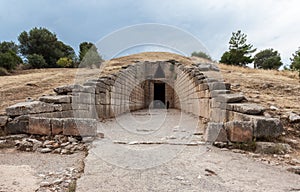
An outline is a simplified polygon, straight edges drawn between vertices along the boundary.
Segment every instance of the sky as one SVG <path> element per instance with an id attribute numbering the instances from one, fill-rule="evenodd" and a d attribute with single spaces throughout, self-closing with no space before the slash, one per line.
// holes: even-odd
<path id="1" fill-rule="evenodd" d="M 147 23 L 156 23 L 175 27 L 181 29 L 197 38 L 206 48 L 208 52 L 214 60 L 219 60 L 223 53 L 228 50 L 228 43 L 232 33 L 240 30 L 247 35 L 248 43 L 251 43 L 259 51 L 268 48 L 272 48 L 279 51 L 285 64 L 289 64 L 291 55 L 300 47 L 300 36 L 299 13 L 300 1 L 296 0 L 220 0 L 106 0 L 0 0 L 0 41 L 13 41 L 17 42 L 17 36 L 23 31 L 28 31 L 34 27 L 45 27 L 56 34 L 58 39 L 71 46 L 78 52 L 79 44 L 84 41 L 89 41 L 95 43 L 111 34 L 115 31 L 129 26 Z"/>

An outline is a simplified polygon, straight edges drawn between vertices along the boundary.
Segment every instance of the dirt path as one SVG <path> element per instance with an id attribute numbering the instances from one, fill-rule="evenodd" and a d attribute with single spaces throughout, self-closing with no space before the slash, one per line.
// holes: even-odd
<path id="1" fill-rule="evenodd" d="M 90 150 L 85 162 L 85 171 L 83 176 L 77 181 L 77 192 L 90 191 L 101 191 L 105 192 L 118 191 L 207 191 L 268 191 L 272 192 L 281 191 L 300 191 L 300 176 L 287 172 L 283 166 L 272 166 L 259 162 L 245 154 L 234 153 L 230 151 L 219 149 L 205 144 L 201 142 L 200 130 L 195 129 L 194 124 L 196 119 L 190 116 L 171 109 L 167 114 L 163 111 L 155 111 L 143 111 L 136 112 L 132 116 L 128 114 L 121 116 L 119 119 L 103 123 L 99 127 L 99 131 L 104 131 L 107 137 L 101 140 L 94 141 L 94 147 Z M 156 126 L 158 129 L 151 129 Z"/>

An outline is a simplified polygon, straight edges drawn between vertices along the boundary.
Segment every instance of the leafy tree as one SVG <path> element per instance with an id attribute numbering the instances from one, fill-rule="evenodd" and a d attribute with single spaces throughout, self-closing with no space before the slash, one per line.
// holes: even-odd
<path id="1" fill-rule="evenodd" d="M 4 68 L 8 70 L 12 70 L 15 69 L 18 64 L 22 63 L 22 59 L 18 56 L 17 57 L 16 53 L 11 50 L 9 50 L 5 52 L 0 52 L 0 67 Z"/>
<path id="2" fill-rule="evenodd" d="M 299 79 L 300 77 L 300 46 L 297 51 L 293 54 L 292 53 L 292 58 L 290 58 L 291 62 L 291 66 L 290 67 L 291 69 L 299 72 Z"/>
<path id="3" fill-rule="evenodd" d="M 271 48 L 272 49 L 266 49 L 261 51 L 254 56 L 254 68 L 271 69 L 279 69 L 279 68 L 283 63 L 281 62 L 281 58 L 279 53 Z"/>
<path id="4" fill-rule="evenodd" d="M 75 54 L 73 48 L 65 44 L 57 39 L 56 35 L 45 28 L 36 28 L 31 29 L 28 34 L 26 31 L 25 31 L 20 34 L 18 38 L 18 39 L 20 43 L 20 52 L 26 57 L 33 54 L 41 55 L 44 59 L 45 60 L 47 65 L 44 67 L 57 67 L 56 63 L 59 58 L 64 57 L 73 58 Z"/>
<path id="5" fill-rule="evenodd" d="M 211 58 L 207 53 L 203 52 L 199 51 L 201 52 L 194 52 L 190 55 L 193 56 L 198 57 L 210 60 L 211 62 L 212 59 Z"/>
<path id="6" fill-rule="evenodd" d="M 19 52 L 19 50 L 18 45 L 17 45 L 12 41 L 10 42 L 4 41 L 0 43 L 0 52 L 4 53 L 10 51 L 14 52 L 16 54 L 20 53 Z"/>
<path id="7" fill-rule="evenodd" d="M 32 55 L 28 55 L 27 60 L 28 58 L 28 64 L 33 68 L 43 68 L 47 66 L 47 64 L 45 60 L 42 55 L 34 54 L 30 54 Z"/>
<path id="8" fill-rule="evenodd" d="M 247 42 L 247 35 L 246 35 L 239 30 L 237 32 L 233 32 L 232 35 L 232 36 L 229 42 L 229 51 L 226 51 L 222 56 L 220 62 L 223 63 L 233 65 L 244 66 L 247 64 L 251 63 L 253 60 L 250 54 L 256 51 L 256 49 L 253 49 L 253 45 L 245 43 Z"/>
<path id="9" fill-rule="evenodd" d="M 93 43 L 87 42 L 82 42 L 79 47 L 80 49 L 79 54 L 79 58 L 81 63 L 80 64 L 81 67 L 90 67 L 94 65 L 99 65 L 99 63 L 103 61 L 103 60 L 99 54 L 96 47 Z"/>
<path id="10" fill-rule="evenodd" d="M 57 62 L 57 64 L 59 67 L 68 68 L 69 67 L 73 67 L 73 63 L 72 59 L 66 57 L 62 57 L 64 58 L 60 58 Z"/>

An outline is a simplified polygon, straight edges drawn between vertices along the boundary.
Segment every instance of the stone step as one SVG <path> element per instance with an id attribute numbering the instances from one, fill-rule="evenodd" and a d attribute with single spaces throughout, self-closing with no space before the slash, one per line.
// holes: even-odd
<path id="1" fill-rule="evenodd" d="M 222 94 L 220 95 L 216 98 L 218 102 L 227 103 L 236 103 L 240 102 L 244 100 L 246 100 L 246 98 L 241 94 Z"/>
<path id="2" fill-rule="evenodd" d="M 234 111 L 241 113 L 255 115 L 261 114 L 264 110 L 265 109 L 261 106 L 253 103 L 236 103 L 232 104 L 227 104 L 226 107 L 227 110 Z"/>

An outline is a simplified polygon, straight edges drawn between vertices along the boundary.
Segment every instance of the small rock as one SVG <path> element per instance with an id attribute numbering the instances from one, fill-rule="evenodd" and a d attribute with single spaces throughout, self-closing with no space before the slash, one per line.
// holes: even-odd
<path id="1" fill-rule="evenodd" d="M 45 142 L 44 140 L 43 146 L 45 147 L 47 145 L 51 145 L 56 142 L 51 140 L 46 140 Z"/>
<path id="2" fill-rule="evenodd" d="M 82 140 L 83 143 L 90 143 L 94 141 L 94 137 L 83 137 Z"/>
<path id="3" fill-rule="evenodd" d="M 283 154 L 290 153 L 292 148 L 291 147 L 289 144 L 284 143 L 280 143 L 264 142 L 256 142 L 256 153 L 267 154 Z"/>
<path id="4" fill-rule="evenodd" d="M 297 174 L 300 174 L 300 166 L 295 166 L 288 168 L 287 171 Z"/>
<path id="5" fill-rule="evenodd" d="M 294 113 L 290 113 L 289 116 L 289 122 L 292 123 L 296 123 L 300 122 L 300 116 Z"/>
<path id="6" fill-rule="evenodd" d="M 184 180 L 184 177 L 180 176 L 176 176 L 175 179 L 178 180 Z"/>
<path id="7" fill-rule="evenodd" d="M 69 145 L 71 143 L 68 142 L 64 142 L 66 143 L 62 143 L 61 146 L 61 147 L 65 147 Z"/>
<path id="8" fill-rule="evenodd" d="M 72 137 L 68 137 L 68 141 L 71 143 L 77 143 L 78 141 L 76 138 Z"/>
<path id="9" fill-rule="evenodd" d="M 60 154 L 62 150 L 61 148 L 58 148 L 54 150 L 53 149 L 53 153 Z"/>
<path id="10" fill-rule="evenodd" d="M 66 149 L 62 149 L 61 152 L 61 154 L 71 154 L 71 152 L 70 151 Z"/>
<path id="11" fill-rule="evenodd" d="M 46 148 L 44 148 L 39 151 L 42 153 L 47 153 L 52 152 L 52 149 Z"/>
<path id="12" fill-rule="evenodd" d="M 280 109 L 278 108 L 277 107 L 272 105 L 271 107 L 270 105 L 270 110 L 274 111 L 278 111 Z"/>
<path id="13" fill-rule="evenodd" d="M 49 187 L 51 184 L 49 182 L 45 181 L 44 181 L 40 183 L 40 187 Z"/>

